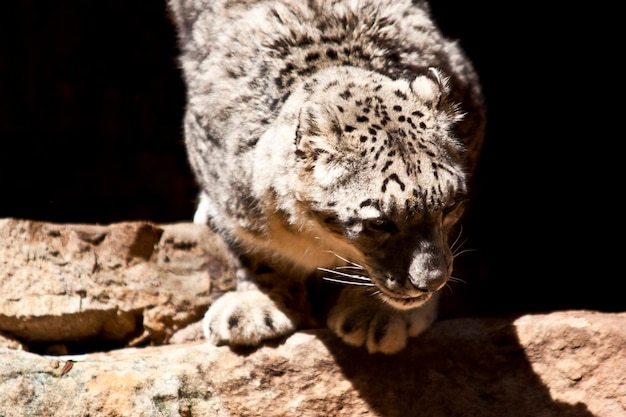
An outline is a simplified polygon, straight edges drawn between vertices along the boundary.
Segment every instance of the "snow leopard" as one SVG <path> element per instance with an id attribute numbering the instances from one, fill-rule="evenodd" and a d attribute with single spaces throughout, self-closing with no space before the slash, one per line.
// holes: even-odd
<path id="1" fill-rule="evenodd" d="M 486 110 L 478 73 L 458 40 L 443 36 L 426 1 L 388 0 L 169 0 L 168 5 L 177 33 L 181 73 L 187 90 L 182 128 L 188 160 L 200 190 L 193 222 L 209 225 L 223 237 L 236 261 L 236 289 L 222 293 L 209 307 L 202 322 L 205 337 L 211 344 L 253 347 L 281 339 L 300 329 L 327 325 L 342 341 L 372 353 L 393 354 L 405 348 L 409 339 L 427 330 L 437 318 L 439 293 L 451 280 L 454 256 L 451 247 L 461 220 L 484 139 Z"/>

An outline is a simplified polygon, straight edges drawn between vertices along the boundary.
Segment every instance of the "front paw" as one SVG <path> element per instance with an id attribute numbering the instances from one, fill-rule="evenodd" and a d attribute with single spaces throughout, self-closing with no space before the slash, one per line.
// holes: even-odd
<path id="1" fill-rule="evenodd" d="M 423 332 L 433 323 L 437 315 L 438 293 L 435 294 L 421 306 L 410 310 L 398 310 L 386 304 L 381 300 L 369 293 L 349 288 L 343 290 L 336 305 L 330 311 L 327 322 L 329 328 L 339 336 L 345 343 L 355 346 L 365 346 L 370 353 L 378 352 L 388 354 L 396 353 L 405 348 L 408 338 L 416 336 Z"/>
<path id="2" fill-rule="evenodd" d="M 236 292 L 227 292 L 212 304 L 203 319 L 203 329 L 206 339 L 215 345 L 222 344 L 255 346 L 263 341 L 286 335 L 295 331 L 295 326 L 291 319 L 264 293 L 255 290 Z"/>

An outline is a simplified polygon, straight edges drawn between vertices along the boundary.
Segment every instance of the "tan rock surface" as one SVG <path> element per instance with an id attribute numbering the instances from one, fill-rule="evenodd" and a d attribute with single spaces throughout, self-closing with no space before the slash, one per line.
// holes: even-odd
<path id="1" fill-rule="evenodd" d="M 325 329 L 302 332 L 255 350 L 233 350 L 197 342 L 201 336 L 198 320 L 211 301 L 210 287 L 226 290 L 232 283 L 232 268 L 221 241 L 205 227 L 191 224 L 159 225 L 137 222 L 108 225 L 62 225 L 13 219 L 0 220 L 0 417 L 49 416 L 348 416 L 543 417 L 626 417 L 626 313 L 567 311 L 517 317 L 481 318 L 458 318 L 439 321 L 427 333 L 412 341 L 406 351 L 394 356 L 374 355 L 346 346 Z"/>
<path id="2" fill-rule="evenodd" d="M 55 224 L 14 219 L 1 219 L 0 227 L 0 331 L 28 344 L 81 343 L 92 340 L 118 345 L 133 343 L 139 345 L 164 343 L 176 331 L 199 319 L 210 303 L 211 281 L 222 288 L 232 284 L 232 271 L 221 241 L 207 227 L 190 223 L 159 225 L 143 222 L 129 222 L 104 226 L 90 225 Z"/>
<path id="3" fill-rule="evenodd" d="M 8 417 L 39 416 L 367 416 L 398 417 L 402 416 L 619 417 L 626 416 L 626 350 L 626 314 L 605 314 L 581 311 L 570 311 L 541 315 L 529 315 L 514 319 L 454 319 L 439 322 L 427 333 L 412 342 L 407 350 L 395 356 L 369 355 L 360 349 L 346 347 L 326 330 L 298 333 L 279 343 L 252 351 L 234 352 L 226 347 L 214 347 L 201 343 L 125 349 L 102 353 L 68 356 L 44 356 L 22 351 L 0 348 L 0 415 Z M 62 370 L 69 360 L 74 361 L 72 368 L 63 375 Z"/>

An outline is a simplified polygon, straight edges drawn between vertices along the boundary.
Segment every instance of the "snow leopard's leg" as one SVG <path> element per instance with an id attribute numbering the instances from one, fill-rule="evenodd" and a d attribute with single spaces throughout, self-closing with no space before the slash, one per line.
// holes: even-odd
<path id="1" fill-rule="evenodd" d="M 416 308 L 408 310 L 399 310 L 385 303 L 379 298 L 357 288 L 344 288 L 341 293 L 338 302 L 330 311 L 327 321 L 328 327 L 342 339 L 345 343 L 356 346 L 365 346 L 370 353 L 379 352 L 389 354 L 395 353 L 403 349 L 406 345 L 409 337 L 417 336 L 426 330 L 436 320 L 439 293 L 434 293 L 427 302 Z"/>
<path id="2" fill-rule="evenodd" d="M 307 295 L 304 279 L 284 276 L 284 273 L 278 273 L 263 263 L 256 263 L 252 265 L 247 261 L 237 270 L 237 289 L 224 294 L 212 304 L 203 319 L 203 329 L 206 339 L 216 345 L 227 344 L 232 345 L 255 346 L 265 341 L 288 335 L 294 332 L 296 328 L 310 325 L 309 317 L 311 308 Z"/>

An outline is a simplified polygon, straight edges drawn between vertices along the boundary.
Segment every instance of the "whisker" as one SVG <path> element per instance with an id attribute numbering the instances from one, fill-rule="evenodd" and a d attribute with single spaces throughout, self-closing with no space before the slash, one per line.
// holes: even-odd
<path id="1" fill-rule="evenodd" d="M 355 279 L 363 281 L 371 281 L 369 278 L 364 276 L 351 274 L 346 273 L 332 269 L 331 269 L 319 267 L 317 269 L 321 271 L 330 273 L 335 274 L 339 276 L 347 277 L 353 279 Z"/>
<path id="2" fill-rule="evenodd" d="M 362 286 L 370 287 L 374 286 L 374 284 L 370 282 L 357 282 L 344 280 L 336 279 L 328 277 L 323 277 L 322 279 L 326 281 L 349 285 Z"/>
<path id="3" fill-rule="evenodd" d="M 364 267 L 343 257 L 337 254 L 336 252 L 330 250 L 326 252 L 328 252 L 344 262 L 360 269 L 365 269 Z"/>
<path id="4" fill-rule="evenodd" d="M 465 238 L 461 241 L 460 241 L 463 231 L 463 226 L 461 223 L 459 232 L 457 236 L 454 240 L 450 245 L 450 249 L 452 253 L 453 259 L 463 254 L 471 252 L 478 251 L 476 248 L 462 249 L 469 239 L 470 238 Z"/>
<path id="5" fill-rule="evenodd" d="M 453 256 L 456 257 L 458 256 L 466 253 L 478 251 L 478 249 L 464 249 L 455 253 L 453 253 Z"/>
<path id="6" fill-rule="evenodd" d="M 463 225 L 461 224 L 459 228 L 459 232 L 457 236 L 450 246 L 450 247 L 454 252 L 454 249 L 458 242 L 462 234 L 463 230 Z M 459 245 L 459 247 L 463 247 L 461 246 L 467 241 L 465 240 L 464 242 Z"/>
<path id="7" fill-rule="evenodd" d="M 319 271 L 325 272 L 333 275 L 332 277 L 326 276 L 322 277 L 323 280 L 340 284 L 365 287 L 376 287 L 369 277 L 357 274 L 350 273 L 342 271 L 365 271 L 364 267 L 343 257 L 331 250 L 326 251 L 347 264 L 345 265 L 332 268 L 317 267 Z"/>
<path id="8" fill-rule="evenodd" d="M 376 291 L 371 291 L 368 295 L 373 298 L 378 297 L 381 293 L 381 291 L 379 290 L 374 290 Z M 381 298 L 378 299 L 384 302 L 382 303 L 387 303 L 387 301 L 385 299 Z"/>
<path id="9" fill-rule="evenodd" d="M 450 275 L 449 279 L 450 282 L 466 284 L 468 283 L 464 280 L 460 278 L 451 276 Z"/>
<path id="10" fill-rule="evenodd" d="M 452 286 L 451 287 L 450 283 L 447 283 L 441 291 L 443 292 L 443 291 L 447 290 L 451 293 L 449 294 L 454 294 Z"/>
<path id="11" fill-rule="evenodd" d="M 464 238 L 459 244 L 458 237 L 457 239 L 453 245 L 451 245 L 451 248 L 452 252 L 456 252 L 460 250 L 466 244 L 468 240 L 468 238 Z"/>

